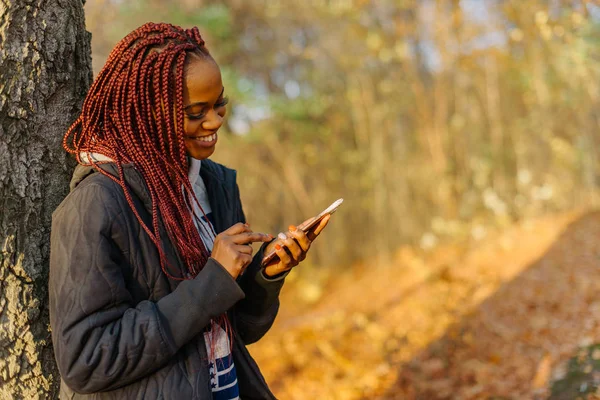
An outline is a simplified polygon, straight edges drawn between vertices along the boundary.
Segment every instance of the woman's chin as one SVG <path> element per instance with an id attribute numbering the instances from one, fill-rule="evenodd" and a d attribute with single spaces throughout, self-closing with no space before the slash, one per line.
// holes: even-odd
<path id="1" fill-rule="evenodd" d="M 187 155 L 195 159 L 200 160 L 206 159 L 210 157 L 214 152 L 215 150 L 215 146 L 213 146 L 209 148 L 203 148 L 199 149 L 195 148 L 190 149 L 188 146 L 187 151 Z"/>
<path id="2" fill-rule="evenodd" d="M 216 134 L 212 141 L 202 140 L 198 138 L 194 138 L 188 137 L 185 138 L 185 145 L 187 154 L 191 157 L 200 160 L 208 158 L 214 153 L 216 145 L 218 140 L 218 136 Z"/>

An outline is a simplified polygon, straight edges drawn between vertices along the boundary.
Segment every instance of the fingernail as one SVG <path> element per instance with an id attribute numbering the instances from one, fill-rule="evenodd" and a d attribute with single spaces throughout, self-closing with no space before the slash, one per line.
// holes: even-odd
<path id="1" fill-rule="evenodd" d="M 282 246 L 280 244 L 276 244 L 275 246 L 276 250 L 281 250 Z"/>
<path id="2" fill-rule="evenodd" d="M 297 227 L 293 225 L 290 225 L 288 228 L 289 231 L 292 232 L 296 231 L 297 229 Z"/>
<path id="3" fill-rule="evenodd" d="M 282 240 L 286 240 L 287 238 L 287 236 L 283 233 L 279 233 L 278 236 L 278 238 Z"/>

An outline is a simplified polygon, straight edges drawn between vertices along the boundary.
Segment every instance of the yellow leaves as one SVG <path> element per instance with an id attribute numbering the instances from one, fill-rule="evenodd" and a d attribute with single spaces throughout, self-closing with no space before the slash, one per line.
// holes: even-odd
<path id="1" fill-rule="evenodd" d="M 509 33 L 510 38 L 514 41 L 516 42 L 520 42 L 524 38 L 524 34 L 522 30 L 518 28 L 513 28 Z"/>
<path id="2" fill-rule="evenodd" d="M 382 48 L 379 52 L 378 56 L 380 60 L 384 63 L 388 63 L 394 59 L 395 54 L 393 50 L 388 48 Z"/>
<path id="3" fill-rule="evenodd" d="M 288 290 L 282 301 L 281 314 L 267 338 L 250 348 L 270 382 L 278 382 L 275 392 L 281 398 L 302 399 L 323 398 L 332 399 L 397 398 L 410 400 L 420 398 L 431 400 L 457 398 L 472 400 L 498 397 L 520 399 L 545 398 L 551 381 L 565 375 L 565 362 L 579 347 L 600 341 L 600 325 L 593 322 L 600 317 L 600 292 L 595 282 L 599 280 L 597 240 L 600 236 L 600 215 L 593 216 L 587 224 L 573 228 L 573 214 L 530 222 L 501 233 L 491 233 L 466 252 L 457 246 L 440 247 L 428 256 L 411 247 L 400 248 L 389 267 L 370 264 L 336 276 L 333 283 L 323 288 L 324 294 L 316 304 L 289 312 L 290 307 L 298 301 L 297 292 Z M 600 360 L 600 348 L 590 353 L 581 352 L 581 359 Z M 507 240 L 511 243 L 509 250 L 504 250 Z"/>
<path id="4" fill-rule="evenodd" d="M 304 280 L 299 283 L 299 294 L 302 300 L 307 304 L 312 304 L 318 301 L 323 295 L 323 291 L 320 285 L 314 282 L 311 282 Z"/>
<path id="5" fill-rule="evenodd" d="M 394 46 L 394 50 L 398 58 L 401 60 L 407 59 L 410 55 L 410 51 L 409 46 L 406 40 L 398 40 Z"/>
<path id="6" fill-rule="evenodd" d="M 351 0 L 335 0 L 328 3 L 331 14 L 336 15 L 341 15 L 353 11 L 355 1 Z M 310 4 L 310 2 L 307 3 Z"/>
<path id="7" fill-rule="evenodd" d="M 312 60 L 316 58 L 318 54 L 318 50 L 316 47 L 312 46 L 307 46 L 304 50 L 302 54 L 303 58 L 308 60 Z"/>
<path id="8" fill-rule="evenodd" d="M 316 348 L 320 351 L 321 355 L 334 364 L 338 367 L 348 372 L 352 370 L 353 364 L 347 359 L 334 349 L 334 348 L 330 342 L 323 340 L 316 340 Z"/>
<path id="9" fill-rule="evenodd" d="M 383 39 L 380 33 L 379 33 L 375 31 L 369 31 L 367 35 L 366 42 L 368 48 L 373 51 L 377 51 L 380 50 L 383 45 Z"/>
<path id="10" fill-rule="evenodd" d="M 578 26 L 583 24 L 585 20 L 584 16 L 581 14 L 577 12 L 573 12 L 571 15 L 571 21 L 572 21 L 574 25 Z"/>
<path id="11" fill-rule="evenodd" d="M 565 33 L 565 31 L 564 27 L 556 25 L 553 29 L 555 35 L 560 38 L 561 37 L 563 37 Z"/>
<path id="12" fill-rule="evenodd" d="M 546 11 L 539 11 L 535 13 L 535 22 L 540 32 L 541 37 L 545 40 L 549 40 L 552 36 L 552 28 L 548 24 L 548 15 Z"/>
<path id="13" fill-rule="evenodd" d="M 500 355 L 497 353 L 493 353 L 489 355 L 488 361 L 493 364 L 498 365 L 501 363 L 502 359 L 501 355 Z"/>
<path id="14" fill-rule="evenodd" d="M 551 28 L 547 25 L 540 25 L 539 28 L 541 37 L 545 40 L 550 40 L 552 37 L 552 28 Z"/>
<path id="15" fill-rule="evenodd" d="M 281 14 L 282 10 L 281 3 L 278 1 L 267 1 L 266 3 L 265 1 L 264 12 L 266 17 L 272 19 L 276 18 Z"/>
<path id="16" fill-rule="evenodd" d="M 547 24 L 548 22 L 548 15 L 546 11 L 541 10 L 535 13 L 535 21 L 536 25 L 541 26 L 543 26 Z"/>
<path id="17" fill-rule="evenodd" d="M 551 375 L 552 367 L 552 359 L 550 354 L 546 354 L 539 363 L 532 383 L 532 389 L 541 389 L 546 387 L 549 383 Z"/>
<path id="18" fill-rule="evenodd" d="M 553 154 L 560 162 L 568 167 L 574 167 L 578 162 L 578 151 L 573 144 L 566 140 L 560 137 L 555 136 L 550 139 L 550 145 Z"/>

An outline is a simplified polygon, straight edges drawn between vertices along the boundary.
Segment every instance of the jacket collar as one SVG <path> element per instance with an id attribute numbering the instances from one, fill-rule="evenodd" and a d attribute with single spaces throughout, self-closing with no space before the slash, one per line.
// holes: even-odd
<path id="1" fill-rule="evenodd" d="M 229 227 L 230 218 L 228 218 L 227 213 L 234 208 L 235 195 L 230 188 L 235 187 L 235 173 L 226 173 L 225 168 L 219 168 L 219 165 L 207 159 L 202 161 L 202 167 L 200 170 L 200 176 L 204 181 L 207 191 L 208 198 L 212 211 L 215 223 L 215 230 L 218 234 Z"/>
<path id="2" fill-rule="evenodd" d="M 221 167 L 212 160 L 202 160 L 202 166 L 199 171 L 207 189 L 208 198 L 213 214 L 215 222 L 215 229 L 218 233 L 228 228 L 228 219 L 226 215 L 227 211 L 233 209 L 235 199 L 235 195 L 231 189 L 235 184 L 235 172 Z M 145 209 L 150 213 L 152 209 L 152 203 L 146 183 L 141 174 L 132 164 L 123 164 L 123 174 L 129 190 L 133 194 L 143 203 Z M 95 172 L 94 168 L 90 166 L 76 165 L 70 185 L 71 191 L 85 178 Z M 105 162 L 97 166 L 118 179 L 119 175 L 118 169 L 115 163 L 109 162 Z"/>

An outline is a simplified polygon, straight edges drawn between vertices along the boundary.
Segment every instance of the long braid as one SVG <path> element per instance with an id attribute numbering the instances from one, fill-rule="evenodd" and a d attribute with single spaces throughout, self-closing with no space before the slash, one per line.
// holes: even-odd
<path id="1" fill-rule="evenodd" d="M 193 221 L 199 217 L 193 214 L 193 203 L 197 202 L 187 175 L 188 166 L 183 135 L 183 86 L 184 66 L 190 55 L 210 57 L 197 28 L 186 29 L 166 24 L 148 23 L 135 30 L 118 43 L 112 51 L 85 99 L 80 117 L 74 122 L 65 135 L 63 145 L 68 152 L 75 154 L 79 163 L 93 166 L 100 172 L 112 179 L 122 187 L 128 203 L 139 222 L 158 249 L 162 271 L 170 278 L 180 280 L 193 278 L 199 273 L 210 256 Z M 132 164 L 146 182 L 152 203 L 152 223 L 149 227 L 142 219 L 135 207 L 124 176 L 122 164 Z M 176 276 L 164 253 L 159 220 L 163 224 L 166 232 L 182 259 L 185 270 L 181 276 Z M 89 156 L 93 153 L 100 153 L 114 160 L 120 173 L 118 177 L 113 176 L 98 166 L 102 163 Z M 88 154 L 87 159 L 82 159 L 81 154 Z"/>
<path id="2" fill-rule="evenodd" d="M 175 280 L 194 279 L 198 274 L 210 256 L 194 223 L 206 215 L 195 196 L 187 175 L 188 165 L 183 134 L 183 81 L 185 64 L 190 56 L 211 57 L 197 27 L 185 30 L 173 25 L 148 23 L 130 33 L 115 46 L 86 96 L 81 114 L 64 136 L 63 147 L 75 156 L 80 164 L 89 165 L 119 184 L 134 215 L 157 248 L 161 268 L 167 277 Z M 144 222 L 136 209 L 124 175 L 123 164 L 132 164 L 141 175 L 150 193 L 152 221 L 150 227 Z M 164 252 L 160 221 L 183 262 L 184 271 L 174 272 Z M 232 331 L 228 316 L 224 314 L 212 320 L 211 357 L 215 350 L 216 326 L 222 326 L 231 340 Z M 101 168 L 100 163 L 91 157 L 92 153 L 102 154 L 115 161 L 119 176 L 114 176 Z M 195 215 L 194 204 L 198 205 L 203 216 Z M 88 155 L 86 159 L 82 159 L 82 154 Z"/>

